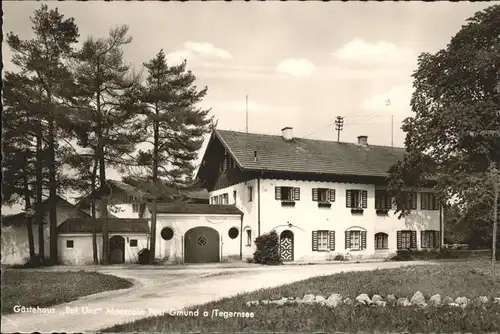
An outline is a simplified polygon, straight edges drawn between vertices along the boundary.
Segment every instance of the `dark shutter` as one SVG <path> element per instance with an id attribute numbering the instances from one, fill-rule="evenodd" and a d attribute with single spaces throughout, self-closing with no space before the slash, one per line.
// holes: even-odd
<path id="1" fill-rule="evenodd" d="M 335 189 L 329 189 L 329 198 L 330 202 L 335 202 Z"/>
<path id="2" fill-rule="evenodd" d="M 368 191 L 364 190 L 362 192 L 362 208 L 367 208 L 367 192 Z"/>
<path id="3" fill-rule="evenodd" d="M 384 193 L 386 194 L 386 208 L 387 210 L 391 210 L 392 208 L 392 199 L 388 192 Z"/>
<path id="4" fill-rule="evenodd" d="M 435 242 L 434 246 L 435 248 L 439 248 L 440 246 L 440 241 L 441 243 L 440 236 L 440 231 L 434 231 L 434 238 Z"/>
<path id="5" fill-rule="evenodd" d="M 366 249 L 367 247 L 367 232 L 365 231 L 361 231 L 361 249 Z"/>
<path id="6" fill-rule="evenodd" d="M 413 249 L 417 248 L 417 232 L 415 231 L 411 231 L 411 248 Z"/>
<path id="7" fill-rule="evenodd" d="M 330 250 L 335 250 L 335 231 L 329 231 L 329 246 Z"/>
<path id="8" fill-rule="evenodd" d="M 412 210 L 416 210 L 417 208 L 417 194 L 416 192 L 412 192 L 410 193 L 411 201 L 411 205 L 410 209 Z"/>
<path id="9" fill-rule="evenodd" d="M 421 231 L 421 248 L 424 248 L 424 241 L 425 235 L 424 231 Z"/>
<path id="10" fill-rule="evenodd" d="M 397 231 L 397 249 L 402 249 L 402 231 Z"/>
<path id="11" fill-rule="evenodd" d="M 224 171 L 228 169 L 229 165 L 229 161 L 228 157 L 225 157 L 224 160 Z"/>
<path id="12" fill-rule="evenodd" d="M 313 251 L 317 251 L 318 249 L 318 231 L 312 231 L 312 249 Z"/>
<path id="13" fill-rule="evenodd" d="M 351 238 L 350 233 L 351 232 L 347 231 L 345 233 L 345 249 L 351 248 Z"/>
<path id="14" fill-rule="evenodd" d="M 281 200 L 281 187 L 275 187 L 275 199 L 277 200 Z"/>
<path id="15" fill-rule="evenodd" d="M 295 201 L 299 201 L 300 199 L 300 188 L 293 188 L 293 193 L 294 199 Z"/>
<path id="16" fill-rule="evenodd" d="M 312 200 L 314 201 L 318 201 L 318 188 L 313 188 L 312 191 Z"/>
<path id="17" fill-rule="evenodd" d="M 351 207 L 351 205 L 352 191 L 350 190 L 346 190 L 346 207 L 349 208 Z"/>
<path id="18" fill-rule="evenodd" d="M 421 196 L 421 209 L 424 210 L 428 210 L 427 195 L 426 193 L 422 192 L 420 198 Z"/>

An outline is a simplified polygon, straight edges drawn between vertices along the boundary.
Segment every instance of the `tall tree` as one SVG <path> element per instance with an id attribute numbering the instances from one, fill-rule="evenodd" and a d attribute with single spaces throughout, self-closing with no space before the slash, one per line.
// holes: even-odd
<path id="1" fill-rule="evenodd" d="M 43 190 L 47 176 L 43 174 L 43 168 L 44 162 L 47 158 L 46 150 L 43 146 L 44 131 L 39 114 L 40 104 L 42 100 L 37 82 L 22 74 L 7 72 L 4 79 L 2 125 L 2 148 L 4 156 L 2 164 L 2 205 L 24 202 L 25 208 L 30 258 L 30 262 L 34 263 L 35 258 L 34 241 L 32 223 L 32 208 L 31 199 L 33 195 L 32 188 L 36 191 L 35 208 L 35 221 L 38 227 L 38 251 L 39 259 L 43 260 L 45 256 L 44 243 L 45 245 L 42 199 Z"/>
<path id="2" fill-rule="evenodd" d="M 132 73 L 131 66 L 124 62 L 122 47 L 132 42 L 132 38 L 127 36 L 128 30 L 127 25 L 110 30 L 109 37 L 97 39 L 90 37 L 85 41 L 78 55 L 74 70 L 77 85 L 73 107 L 75 111 L 72 123 L 72 130 L 83 150 L 75 153 L 75 159 L 87 159 L 85 166 L 92 168 L 91 176 L 91 190 L 96 187 L 94 167 L 98 166 L 98 182 L 97 195 L 100 205 L 100 219 L 102 227 L 103 246 L 102 251 L 102 264 L 109 263 L 108 217 L 107 198 L 109 191 L 106 180 L 106 168 L 132 163 L 131 159 L 137 143 L 142 139 L 143 132 L 141 123 L 137 120 L 139 104 L 136 98 L 139 94 L 140 85 L 139 76 Z"/>
<path id="3" fill-rule="evenodd" d="M 210 109 L 203 109 L 199 105 L 207 93 L 207 87 L 200 89 L 195 85 L 196 77 L 187 67 L 186 61 L 176 66 L 168 66 L 164 52 L 161 50 L 156 56 L 144 65 L 148 71 L 142 101 L 146 107 L 145 114 L 144 127 L 147 131 L 148 143 L 152 145 L 151 150 L 139 152 L 140 162 L 149 166 L 152 184 L 151 199 L 151 227 L 150 262 L 154 262 L 156 237 L 156 209 L 162 181 L 161 179 L 174 183 L 182 183 L 191 178 L 194 170 L 193 162 L 197 159 L 198 153 L 203 143 L 203 136 L 213 130 L 214 124 L 213 117 L 209 117 Z"/>
<path id="4" fill-rule="evenodd" d="M 65 19 L 63 15 L 59 13 L 58 9 L 48 9 L 47 5 L 42 5 L 40 9 L 36 10 L 30 19 L 32 23 L 33 38 L 28 40 L 22 40 L 11 31 L 7 36 L 7 43 L 14 52 L 12 62 L 25 73 L 29 73 L 36 77 L 42 88 L 44 98 L 42 106 L 43 112 L 43 119 L 47 124 L 49 186 L 50 255 L 51 262 L 56 264 L 58 255 L 57 244 L 57 211 L 56 211 L 58 183 L 57 179 L 58 165 L 56 158 L 57 134 L 58 127 L 57 123 L 62 111 L 58 103 L 58 98 L 65 89 L 67 84 L 72 79 L 66 65 L 68 58 L 72 56 L 73 52 L 72 46 L 78 41 L 79 33 L 73 18 Z"/>
<path id="5" fill-rule="evenodd" d="M 405 120 L 402 128 L 406 133 L 407 155 L 403 161 L 393 167 L 391 171 L 390 188 L 401 198 L 403 189 L 423 187 L 426 179 L 431 179 L 437 183 L 435 187 L 443 200 L 453 198 L 464 213 L 474 209 L 476 216 L 479 212 L 478 208 L 486 209 L 483 215 L 476 217 L 488 221 L 493 227 L 493 231 L 497 230 L 499 201 L 497 197 L 499 185 L 498 171 L 500 158 L 500 5 L 494 5 L 474 15 L 451 40 L 447 47 L 434 54 L 424 53 L 419 57 L 418 68 L 413 75 L 415 90 L 412 97 L 411 104 L 415 116 Z M 496 245 L 494 241 L 492 261 L 494 266 Z M 401 214 L 407 214 L 408 210 L 401 210 Z M 493 232 L 493 241 L 497 234 Z"/>

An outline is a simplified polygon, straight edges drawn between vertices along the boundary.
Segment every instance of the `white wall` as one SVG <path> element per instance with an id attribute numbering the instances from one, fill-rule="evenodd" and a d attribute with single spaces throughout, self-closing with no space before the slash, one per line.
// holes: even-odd
<path id="1" fill-rule="evenodd" d="M 200 226 L 207 226 L 215 229 L 219 234 L 221 246 L 220 253 L 223 261 L 229 258 L 239 258 L 240 254 L 241 218 L 239 215 L 207 215 L 169 214 L 158 214 L 157 220 L 156 237 L 156 245 L 155 258 L 162 260 L 168 263 L 177 262 L 182 262 L 184 258 L 184 250 L 183 239 L 185 234 L 189 229 Z M 161 230 L 166 227 L 170 227 L 174 232 L 173 239 L 166 241 L 161 236 Z M 228 234 L 229 229 L 233 227 L 237 228 L 239 233 L 237 238 L 231 239 Z"/>
<path id="2" fill-rule="evenodd" d="M 2 264 L 24 264 L 29 258 L 29 252 L 28 233 L 25 223 L 21 225 L 2 226 L 2 237 L 1 260 Z M 83 214 L 76 209 L 65 205 L 57 205 L 57 220 L 58 226 L 69 218 L 83 216 Z M 48 222 L 44 226 L 44 254 L 47 259 L 50 255 L 50 243 L 49 234 L 50 230 Z M 36 255 L 39 251 L 38 234 L 38 225 L 33 224 L 34 246 Z M 45 221 L 49 222 L 49 214 L 45 213 Z"/>
<path id="3" fill-rule="evenodd" d="M 71 264 L 76 265 L 93 264 L 92 234 L 74 233 L 72 234 L 60 234 L 58 238 L 59 257 L 61 264 Z M 120 235 L 124 237 L 125 241 L 125 263 L 138 263 L 138 252 L 142 249 L 148 247 L 148 236 L 144 234 L 122 234 L 110 233 L 109 238 L 115 235 Z M 98 258 L 101 262 L 102 254 L 102 235 L 98 234 L 97 239 Z M 66 248 L 66 240 L 74 240 L 73 248 Z M 134 239 L 138 240 L 137 247 L 130 247 L 130 239 Z"/>
<path id="4" fill-rule="evenodd" d="M 258 235 L 258 185 L 257 180 L 253 180 L 244 182 L 211 192 L 210 197 L 228 193 L 229 203 L 227 204 L 235 204 L 243 213 L 243 227 L 244 231 L 243 238 L 243 245 L 242 249 L 243 255 L 243 259 L 250 257 L 252 257 L 255 250 L 255 244 L 253 242 Z M 247 246 L 247 234 L 246 230 L 251 230 L 251 237 L 252 241 L 251 246 Z M 252 187 L 252 201 L 249 201 L 248 187 Z M 236 204 L 233 198 L 233 191 L 236 191 Z"/>
<path id="5" fill-rule="evenodd" d="M 388 234 L 388 244 L 390 253 L 397 249 L 396 230 L 417 230 L 417 244 L 420 248 L 420 230 L 439 230 L 439 210 L 420 210 L 412 211 L 411 215 L 403 219 L 399 220 L 392 209 L 387 216 L 377 216 L 375 209 L 375 186 L 366 184 L 329 183 L 323 182 L 275 180 L 261 180 L 261 233 L 266 233 L 274 229 L 279 233 L 289 228 L 285 225 L 291 223 L 294 227 L 290 228 L 294 235 L 294 260 L 326 259 L 339 253 L 362 257 L 376 255 L 374 237 L 375 233 L 382 232 Z M 312 230 L 335 230 L 335 251 L 327 252 L 312 251 Z M 350 251 L 345 249 L 345 231 L 353 227 L 359 227 L 367 230 L 367 249 L 362 251 Z M 368 190 L 367 206 L 362 215 L 353 215 L 350 208 L 346 208 L 346 189 Z M 294 207 L 282 207 L 281 201 L 275 200 L 275 186 L 291 186 L 300 188 L 300 200 L 296 202 Z M 330 208 L 318 208 L 318 203 L 312 200 L 312 188 L 328 188 L 336 190 L 336 197 Z M 417 208 L 420 208 L 420 193 L 418 197 Z"/>
<path id="6" fill-rule="evenodd" d="M 139 212 L 133 212 L 133 205 L 131 204 L 114 204 L 112 205 L 108 205 L 108 212 L 112 214 L 118 218 L 129 218 L 136 219 L 140 218 L 139 216 Z M 100 218 L 100 212 L 97 206 L 96 211 L 96 218 Z"/>

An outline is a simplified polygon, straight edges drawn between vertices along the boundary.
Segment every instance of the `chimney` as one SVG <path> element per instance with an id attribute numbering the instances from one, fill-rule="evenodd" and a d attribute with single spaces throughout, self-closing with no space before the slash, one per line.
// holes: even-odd
<path id="1" fill-rule="evenodd" d="M 367 136 L 361 135 L 363 136 L 359 136 L 357 137 L 358 139 L 358 145 L 363 146 L 368 146 L 367 140 Z"/>
<path id="2" fill-rule="evenodd" d="M 283 139 L 287 141 L 291 141 L 293 138 L 293 128 L 291 127 L 284 127 L 282 130 L 281 128 L 282 134 Z"/>

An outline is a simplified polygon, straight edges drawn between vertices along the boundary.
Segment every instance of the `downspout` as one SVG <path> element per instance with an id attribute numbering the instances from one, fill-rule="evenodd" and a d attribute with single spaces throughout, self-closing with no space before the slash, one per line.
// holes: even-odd
<path id="1" fill-rule="evenodd" d="M 440 206 L 439 218 L 440 228 L 440 248 L 442 249 L 444 246 L 444 218 L 443 220 L 444 212 L 444 205 L 443 202 Z"/>
<path id="2" fill-rule="evenodd" d="M 240 217 L 240 260 L 244 259 L 243 258 L 242 251 L 242 246 L 243 230 L 243 213 Z"/>
<path id="3" fill-rule="evenodd" d="M 262 235 L 261 234 L 261 200 L 260 183 L 260 179 L 262 175 L 262 172 L 261 174 L 257 179 L 258 200 L 258 236 Z"/>

